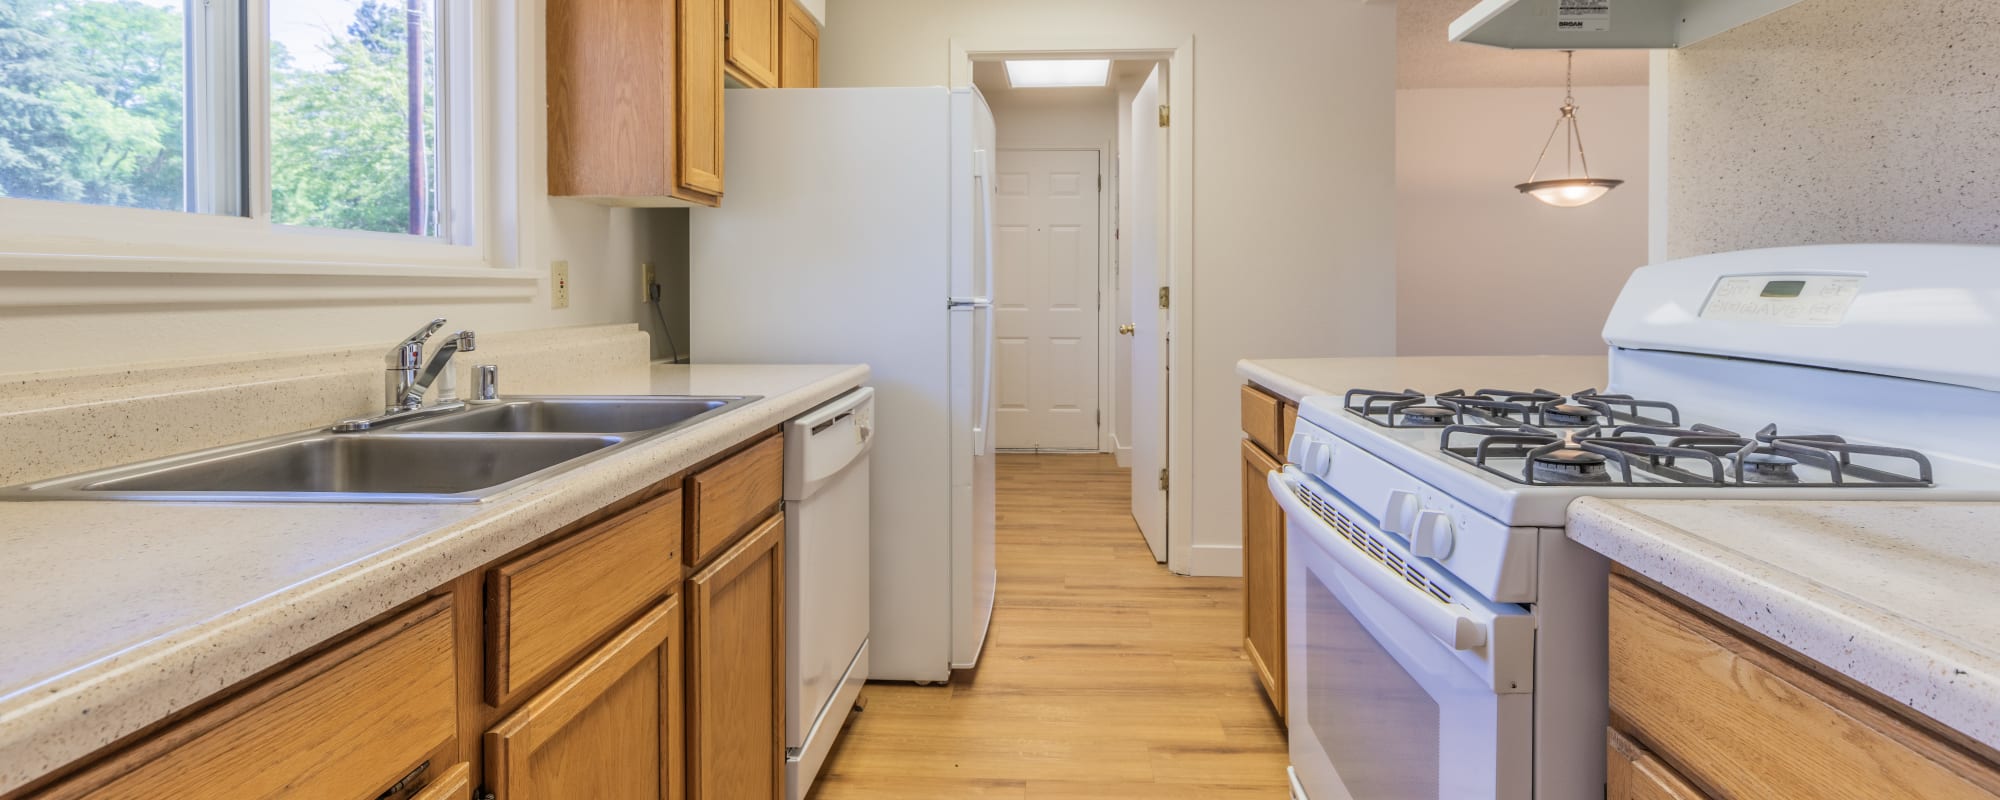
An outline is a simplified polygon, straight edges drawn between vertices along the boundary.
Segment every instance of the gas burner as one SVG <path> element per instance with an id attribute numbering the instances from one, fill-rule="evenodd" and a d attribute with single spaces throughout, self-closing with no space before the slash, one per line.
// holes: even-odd
<path id="1" fill-rule="evenodd" d="M 1417 427 L 1442 427 L 1450 424 L 1458 417 L 1458 412 L 1450 408 L 1430 405 L 1416 405 L 1402 408 L 1400 424 L 1404 426 Z"/>
<path id="2" fill-rule="evenodd" d="M 1548 483 L 1609 483 L 1612 479 L 1605 456 L 1581 448 L 1566 447 L 1539 453 L 1530 458 L 1531 468 L 1535 478 Z"/>
<path id="3" fill-rule="evenodd" d="M 1564 402 L 1557 400 L 1540 407 L 1545 424 L 1561 426 L 1581 426 L 1598 424 L 1601 415 L 1599 409 L 1588 406 Z"/>
<path id="4" fill-rule="evenodd" d="M 1793 484 L 1801 481 L 1794 468 L 1801 463 L 1796 459 L 1771 453 L 1751 451 L 1740 456 L 1743 467 L 1742 478 L 1746 483 L 1773 484 Z"/>

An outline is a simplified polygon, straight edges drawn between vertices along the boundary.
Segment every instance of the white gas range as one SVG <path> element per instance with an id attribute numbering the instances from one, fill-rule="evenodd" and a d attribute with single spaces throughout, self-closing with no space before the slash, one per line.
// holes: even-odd
<path id="1" fill-rule="evenodd" d="M 1598 798 L 1604 790 L 1606 561 L 1563 536 L 1565 509 L 1577 497 L 1960 500 L 2000 498 L 2000 247 L 1844 245 L 1739 252 L 1687 259 L 1637 270 L 1621 294 L 1604 330 L 1611 348 L 1609 387 L 1504 386 L 1351 387 L 1344 395 L 1305 398 L 1284 471 L 1270 475 L 1270 489 L 1288 516 L 1287 632 L 1288 710 L 1295 794 L 1315 800 Z"/>

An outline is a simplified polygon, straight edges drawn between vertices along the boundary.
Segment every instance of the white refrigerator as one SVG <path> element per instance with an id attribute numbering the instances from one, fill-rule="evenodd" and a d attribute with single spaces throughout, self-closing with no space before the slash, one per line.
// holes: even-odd
<path id="1" fill-rule="evenodd" d="M 871 481 L 870 679 L 940 681 L 976 663 L 991 617 L 995 587 L 992 310 L 992 180 L 996 139 L 992 113 L 974 88 L 862 88 L 726 91 L 727 190 L 722 208 L 690 210 L 691 353 L 698 363 L 867 363 L 875 390 L 877 431 Z"/>

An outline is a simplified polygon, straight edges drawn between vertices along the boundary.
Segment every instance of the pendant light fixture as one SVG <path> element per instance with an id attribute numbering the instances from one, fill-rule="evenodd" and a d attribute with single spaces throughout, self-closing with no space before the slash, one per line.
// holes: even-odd
<path id="1" fill-rule="evenodd" d="M 1565 101 L 1559 110 L 1559 118 L 1537 160 L 1528 182 L 1517 185 L 1516 189 L 1548 205 L 1566 208 L 1582 206 L 1597 200 L 1621 184 L 1622 180 L 1591 177 L 1576 114 L 1577 108 L 1573 95 L 1573 76 L 1574 50 L 1565 51 L 1568 60 Z M 1538 180 L 1539 170 L 1555 137 L 1566 130 L 1566 178 Z M 1574 169 L 1580 161 L 1583 173 L 1581 177 L 1575 176 Z"/>

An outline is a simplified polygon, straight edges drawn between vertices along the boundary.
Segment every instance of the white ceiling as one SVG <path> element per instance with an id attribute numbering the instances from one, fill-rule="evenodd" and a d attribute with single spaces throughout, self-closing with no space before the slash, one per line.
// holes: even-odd
<path id="1" fill-rule="evenodd" d="M 1449 42 L 1448 25 L 1479 0 L 1397 0 L 1397 85 L 1398 89 L 1521 87 L 1561 86 L 1564 78 L 1564 58 L 1560 52 L 1536 51 L 1513 51 L 1479 45 Z M 1582 50 L 1576 54 L 1576 85 L 1645 85 L 1648 81 L 1648 57 L 1645 50 Z"/>
<path id="2" fill-rule="evenodd" d="M 974 61 L 973 82 L 990 101 L 1002 102 L 1008 99 L 1029 100 L 1060 100 L 1066 96 L 1085 95 L 1096 97 L 1110 94 L 1117 88 L 1128 84 L 1136 86 L 1142 82 L 1157 62 L 1148 60 L 1116 60 L 1112 63 L 1108 80 L 1109 88 L 1045 88 L 1018 90 L 1010 88 L 1003 61 L 995 60 Z"/>

